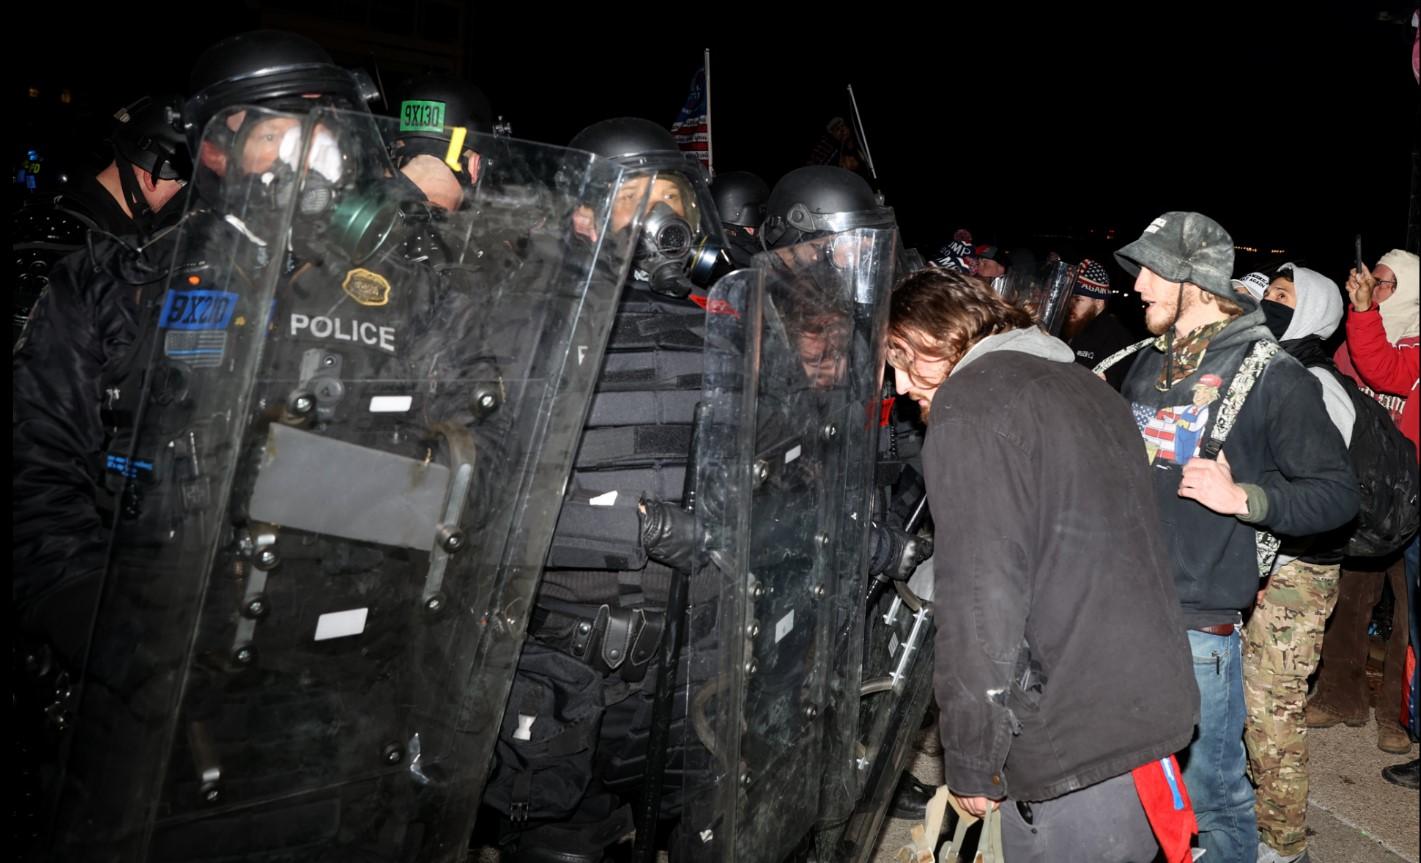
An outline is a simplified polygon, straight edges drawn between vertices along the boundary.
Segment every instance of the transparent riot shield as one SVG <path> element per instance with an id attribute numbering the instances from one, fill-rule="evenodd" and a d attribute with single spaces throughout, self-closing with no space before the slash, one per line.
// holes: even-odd
<path id="1" fill-rule="evenodd" d="M 1063 262 L 1054 262 L 1039 269 L 1031 266 L 1014 267 L 1005 275 L 993 280 L 993 288 L 1000 295 L 1012 302 L 1028 309 L 1036 320 L 1048 333 L 1057 334 L 1064 321 L 1071 294 L 1077 276 L 1077 267 Z"/>
<path id="2" fill-rule="evenodd" d="M 631 232 L 608 227 L 622 171 L 590 154 L 521 141 L 471 139 L 487 151 L 480 177 L 459 213 L 434 212 L 387 164 L 384 141 L 396 121 L 331 110 L 296 116 L 246 109 L 215 118 L 203 146 L 225 156 L 181 224 L 163 301 L 145 336 L 146 388 L 131 445 L 109 465 L 129 475 L 84 671 L 52 832 L 54 860 L 463 860 L 534 594 L 630 253 Z"/>
<path id="3" fill-rule="evenodd" d="M 686 798 L 681 837 L 690 859 L 782 860 L 810 834 L 820 819 L 847 818 L 860 785 L 853 746 L 858 711 L 865 577 L 888 299 L 894 264 L 895 230 L 860 229 L 758 256 L 754 270 L 736 272 L 719 281 L 708 303 L 704 405 L 698 436 L 698 523 L 703 549 L 693 578 L 688 643 L 690 679 L 687 708 L 692 739 L 685 748 Z"/>
<path id="4" fill-rule="evenodd" d="M 926 268 L 928 264 L 921 252 L 915 248 L 909 248 L 902 246 L 901 241 L 897 253 L 897 277 L 900 278 Z"/>
<path id="5" fill-rule="evenodd" d="M 859 726 L 854 759 L 864 781 L 855 809 L 845 824 L 827 829 L 818 847 L 827 849 L 823 859 L 861 863 L 872 858 L 901 773 L 910 765 L 923 716 L 932 701 L 933 629 L 931 602 L 922 600 L 906 583 L 896 582 L 867 609 Z"/>

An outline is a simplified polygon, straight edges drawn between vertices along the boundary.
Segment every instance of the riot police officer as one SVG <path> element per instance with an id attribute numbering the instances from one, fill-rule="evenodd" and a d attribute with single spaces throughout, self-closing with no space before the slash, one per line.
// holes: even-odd
<path id="1" fill-rule="evenodd" d="M 42 676 L 31 688 L 50 695 L 37 704 L 62 731 L 74 707 L 72 687 L 56 678 L 75 679 L 88 647 L 113 519 L 132 521 L 121 532 L 155 528 L 141 517 L 162 507 L 133 496 L 149 479 L 199 505 L 209 477 L 171 474 L 154 478 L 156 459 L 131 456 L 133 428 L 146 391 L 184 399 L 182 369 L 221 368 L 236 336 L 228 329 L 250 323 L 253 331 L 267 322 L 265 310 L 236 310 L 219 291 L 191 297 L 184 308 L 159 303 L 171 276 L 187 272 L 188 287 L 199 286 L 223 266 L 253 275 L 256 261 L 288 246 L 284 238 L 264 233 L 266 226 L 240 216 L 236 177 L 246 177 L 244 194 L 275 194 L 274 169 L 295 160 L 281 150 L 293 121 L 255 109 L 230 111 L 241 104 L 304 110 L 320 105 L 362 109 L 371 91 L 314 43 L 295 34 L 264 30 L 228 38 L 209 49 L 197 62 L 178 126 L 149 136 L 150 143 L 185 136 L 196 161 L 196 201 L 177 225 L 136 246 L 103 236 L 57 266 L 14 357 L 13 491 L 18 504 L 12 509 L 12 625 L 27 637 L 26 667 Z M 134 827 L 118 814 L 124 791 L 99 780 L 106 758 L 142 757 L 122 750 L 135 699 L 161 679 L 161 659 L 122 651 L 159 638 L 135 613 L 126 643 L 96 646 L 88 671 L 105 680 L 85 686 L 84 695 L 99 700 L 70 746 L 69 780 L 90 809 L 78 816 L 96 829 L 93 835 L 56 835 L 48 857 L 87 857 L 116 831 Z M 176 153 L 150 150 L 149 173 L 162 174 Z M 175 361 L 168 376 L 144 372 L 152 354 Z M 224 254 L 240 247 L 257 251 L 243 260 Z M 208 244 L 181 243 L 181 237 L 208 237 Z M 215 117 L 214 134 L 204 137 L 203 128 Z M 127 491 L 106 499 L 103 489 Z M 167 269 L 176 254 L 178 271 Z"/>
<path id="2" fill-rule="evenodd" d="M 716 175 L 711 185 L 718 213 L 724 226 L 731 256 L 737 267 L 749 266 L 751 257 L 763 250 L 756 235 L 765 217 L 765 205 L 771 190 L 763 179 L 750 172 L 727 172 Z"/>
<path id="3" fill-rule="evenodd" d="M 12 594 L 18 609 L 29 621 L 48 618 L 56 593 L 76 589 L 101 568 L 107 534 L 90 490 L 103 471 L 104 455 L 120 426 L 131 420 L 131 401 L 138 386 L 131 349 L 140 332 L 145 307 L 161 289 L 172 250 L 159 240 L 135 249 L 103 237 L 83 254 L 64 260 L 52 276 L 51 289 L 37 307 L 27 338 L 14 354 L 14 491 L 23 504 L 13 509 L 13 563 L 16 574 Z M 219 178 L 214 169 L 225 170 L 230 155 L 199 144 L 204 124 L 222 109 L 235 104 L 273 104 L 293 100 L 363 106 L 360 89 L 348 72 L 333 65 L 320 46 L 293 34 L 266 31 L 234 37 L 212 48 L 198 63 L 193 75 L 193 92 L 177 129 L 148 137 L 155 143 L 182 137 L 184 125 L 190 145 L 200 149 L 199 194 L 216 195 Z M 147 153 L 161 176 L 178 157 L 162 148 Z M 64 626 L 41 625 L 48 634 L 65 642 Z"/>
<path id="4" fill-rule="evenodd" d="M 143 98 L 115 113 L 116 125 L 110 138 L 115 158 L 96 175 L 82 179 L 74 188 L 43 203 L 31 203 L 15 213 L 11 239 L 15 255 L 14 338 L 17 342 L 31 307 L 48 282 L 49 271 L 59 259 L 80 249 L 91 229 L 113 236 L 147 236 L 155 225 L 155 215 L 177 195 L 192 172 L 181 132 L 173 122 L 181 102 L 175 97 Z"/>
<path id="5" fill-rule="evenodd" d="M 777 181 L 767 200 L 765 221 L 759 233 L 766 249 L 780 249 L 812 239 L 861 227 L 885 227 L 895 223 L 893 210 L 883 205 L 863 178 L 849 170 L 832 166 L 816 165 L 793 170 Z"/>
<path id="6" fill-rule="evenodd" d="M 479 137 L 491 134 L 493 117 L 490 102 L 481 90 L 463 79 L 446 75 L 429 75 L 404 82 L 398 110 L 399 134 L 391 143 L 391 154 L 396 166 L 422 191 L 430 203 L 447 211 L 457 210 L 461 206 L 464 192 L 479 180 L 481 156 L 476 145 Z"/>
<path id="7" fill-rule="evenodd" d="M 569 146 L 612 158 L 628 169 L 605 229 L 613 234 L 637 231 L 632 277 L 626 283 L 562 509 L 499 743 L 499 762 L 484 799 L 503 815 L 501 843 L 521 861 L 592 861 L 634 829 L 629 801 L 643 779 L 654 689 L 665 672 L 654 661 L 667 626 L 666 606 L 673 569 L 686 567 L 694 548 L 690 517 L 680 510 L 695 406 L 700 397 L 706 286 L 727 265 L 722 231 L 701 167 L 681 154 L 668 131 L 646 120 L 624 118 L 599 122 L 577 134 Z M 602 226 L 583 224 L 584 236 L 593 240 Z M 662 811 L 675 810 L 674 792 Z M 538 743 L 551 733 L 557 745 Z"/>
<path id="8" fill-rule="evenodd" d="M 895 224 L 893 209 L 884 206 L 867 182 L 855 172 L 833 166 L 807 166 L 790 172 L 777 182 L 768 200 L 761 238 L 767 248 L 792 255 L 791 247 L 812 239 L 862 227 L 885 227 Z M 879 494 L 870 542 L 869 571 L 877 580 L 875 590 L 881 591 L 891 577 L 905 580 L 922 560 L 931 555 L 931 542 L 903 531 L 914 503 L 924 498 L 919 476 L 922 427 L 916 420 L 898 417 L 891 388 L 885 388 L 884 420 L 881 432 L 877 483 Z M 893 801 L 895 816 L 919 818 L 932 791 L 904 771 Z M 900 241 L 897 253 L 899 272 L 904 271 L 907 257 Z M 870 614 L 869 627 L 879 626 L 879 617 Z"/>

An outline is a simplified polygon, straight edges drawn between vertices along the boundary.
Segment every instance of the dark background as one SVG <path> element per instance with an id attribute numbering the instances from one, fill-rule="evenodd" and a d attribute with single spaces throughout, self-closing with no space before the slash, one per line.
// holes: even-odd
<path id="1" fill-rule="evenodd" d="M 707 45 L 711 48 L 715 169 L 752 170 L 771 181 L 804 162 L 831 117 L 850 115 L 845 85 L 853 83 L 879 178 L 909 245 L 932 252 L 959 227 L 969 227 L 976 240 L 1105 259 L 1128 292 L 1107 251 L 1133 239 L 1151 218 L 1166 210 L 1193 209 L 1212 215 L 1256 255 L 1240 251 L 1239 272 L 1292 259 L 1341 279 L 1350 264 L 1353 234 L 1361 232 L 1368 262 L 1405 242 L 1420 98 L 1410 68 L 1410 1 L 1384 0 L 1303 4 L 1128 4 L 1112 12 L 1000 3 L 912 19 L 879 20 L 869 6 L 831 14 L 808 11 L 787 23 L 750 22 L 718 29 L 703 22 L 729 18 L 712 7 L 685 8 L 685 22 L 658 24 L 642 15 L 605 15 L 601 33 L 541 6 L 519 20 L 451 0 L 309 0 L 200 6 L 161 1 L 78 13 L 58 2 L 29 11 L 12 32 L 12 117 L 8 154 L 12 178 L 33 148 L 42 159 L 39 193 L 57 188 L 59 176 L 95 169 L 108 160 L 101 143 L 113 109 L 147 92 L 185 89 L 187 70 L 201 49 L 224 35 L 263 25 L 299 30 L 323 43 L 341 63 L 364 66 L 389 90 L 409 72 L 435 68 L 463 74 L 485 90 L 518 137 L 564 143 L 580 128 L 601 118 L 632 114 L 671 124 Z M 11 183 L 12 204 L 26 196 Z"/>

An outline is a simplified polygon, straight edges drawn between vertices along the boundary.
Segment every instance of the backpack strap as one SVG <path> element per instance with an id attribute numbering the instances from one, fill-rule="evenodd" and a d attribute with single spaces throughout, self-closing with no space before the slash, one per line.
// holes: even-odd
<path id="1" fill-rule="evenodd" d="M 1222 401 L 1216 421 L 1213 425 L 1208 439 L 1200 449 L 1201 457 L 1216 459 L 1236 421 L 1238 414 L 1257 380 L 1280 349 L 1279 343 L 1264 338 L 1255 343 L 1235 374 Z M 1260 578 L 1266 578 L 1271 574 L 1280 546 L 1280 539 L 1269 531 L 1258 529 L 1257 534 L 1256 551 Z"/>
<path id="2" fill-rule="evenodd" d="M 1102 375 L 1114 365 L 1156 341 L 1155 337 L 1150 337 L 1130 345 L 1115 352 L 1093 367 L 1092 371 L 1098 375 Z"/>

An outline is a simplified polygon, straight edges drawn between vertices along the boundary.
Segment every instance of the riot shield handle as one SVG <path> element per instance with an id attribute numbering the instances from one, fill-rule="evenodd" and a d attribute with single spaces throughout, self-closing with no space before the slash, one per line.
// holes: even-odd
<path id="1" fill-rule="evenodd" d="M 435 423 L 432 429 L 443 439 L 448 450 L 451 464 L 457 465 L 451 477 L 442 518 L 435 531 L 435 541 L 430 551 L 429 568 L 421 598 L 424 608 L 431 614 L 438 614 L 448 602 L 442 589 L 443 581 L 450 557 L 464 549 L 467 539 L 460 526 L 467 503 L 472 478 L 476 447 L 472 436 L 466 428 L 451 422 Z"/>
<path id="2" fill-rule="evenodd" d="M 239 669 L 252 666 L 257 658 L 254 640 L 257 623 L 269 613 L 269 605 L 265 592 L 269 572 L 280 563 L 275 547 L 279 531 L 274 524 L 250 523 L 239 540 L 241 550 L 246 560 L 235 561 L 236 575 L 246 583 L 229 657 L 230 662 Z M 194 743 L 194 758 L 199 757 L 198 746 Z"/>
<path id="3" fill-rule="evenodd" d="M 472 464 L 465 462 L 460 464 L 453 475 L 442 521 L 437 529 L 436 540 L 430 552 L 430 564 L 421 599 L 426 610 L 432 614 L 441 612 L 447 601 L 442 589 L 444 577 L 450 557 L 464 548 L 466 539 L 459 527 L 466 504 L 473 471 Z"/>

